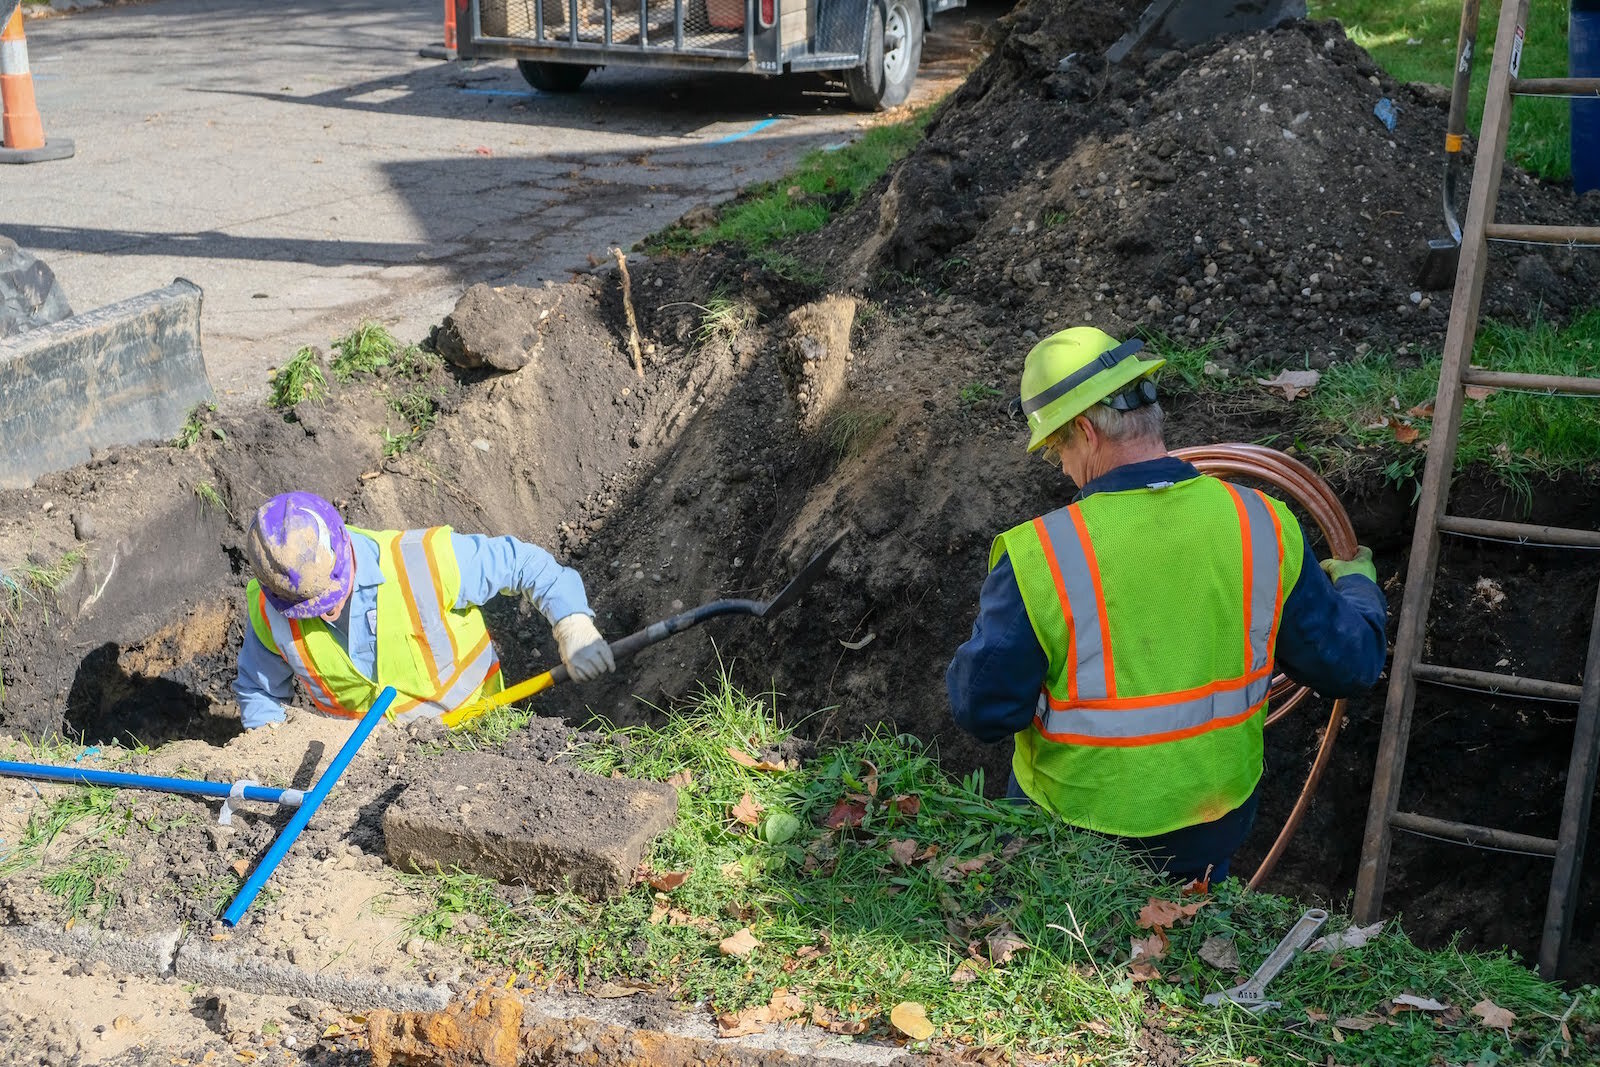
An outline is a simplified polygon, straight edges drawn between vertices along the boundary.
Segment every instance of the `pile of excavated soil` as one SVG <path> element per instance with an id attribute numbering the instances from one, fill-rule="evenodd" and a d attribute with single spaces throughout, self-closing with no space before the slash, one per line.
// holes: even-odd
<path id="1" fill-rule="evenodd" d="M 1246 369 L 1350 358 L 1361 346 L 1431 348 L 1441 341 L 1447 298 L 1410 298 L 1414 253 L 1433 230 L 1443 107 L 1386 79 L 1330 24 L 1304 24 L 1106 71 L 1093 58 L 1132 21 L 1135 6 L 1032 0 L 1004 21 L 994 53 L 932 123 L 929 139 L 847 217 L 785 250 L 824 271 L 823 289 L 726 250 L 637 265 L 631 279 L 643 337 L 643 374 L 630 368 L 619 279 L 607 272 L 558 289 L 536 355 L 516 373 L 457 372 L 365 379 L 292 412 L 224 412 L 199 448 L 121 448 L 21 492 L 0 493 L 0 570 L 84 551 L 83 567 L 55 598 L 36 596 L 4 620 L 4 729 L 220 742 L 238 730 L 228 685 L 242 629 L 242 522 L 262 498 L 293 487 L 322 492 L 359 524 L 380 529 L 448 522 L 465 532 L 511 533 L 545 545 L 582 570 L 603 631 L 614 638 L 709 598 L 770 595 L 839 530 L 851 537 L 801 604 L 767 622 L 723 619 L 649 650 L 600 683 L 552 689 L 539 706 L 578 724 L 597 712 L 621 723 L 649 721 L 724 664 L 745 687 L 780 693 L 779 708 L 813 737 L 850 736 L 885 725 L 935 742 L 950 767 L 982 769 L 992 792 L 1004 788 L 1010 746 L 978 746 L 949 724 L 943 668 L 969 631 L 994 534 L 1071 499 L 1060 473 L 1023 452 L 1024 427 L 973 383 L 1009 396 L 1035 337 L 1084 319 L 1124 334 L 1138 326 L 1223 342 L 1218 360 Z M 1336 764 L 1280 879 L 1342 901 L 1353 880 L 1382 693 L 1353 702 Z M 1490 306 L 1503 314 L 1558 313 L 1595 291 L 1591 265 L 1522 249 L 1500 254 Z M 1425 941 L 1443 942 L 1480 898 L 1427 896 L 1478 857 L 1431 846 L 1417 860 L 1408 842 L 1389 903 Z M 390 766 L 380 740 L 329 840 L 307 837 L 310 863 L 368 874 Z M 1340 483 L 1396 606 L 1410 531 L 1409 494 Z M 1527 620 L 1569 609 L 1568 584 L 1542 585 L 1539 571 L 1513 589 L 1524 612 L 1493 615 L 1507 644 L 1536 631 L 1554 660 L 1549 677 L 1570 681 L 1583 646 L 1575 626 L 1530 626 Z M 1310 710 L 1271 735 L 1271 784 L 1251 852 L 1260 853 L 1288 810 L 1319 726 Z M 1269 436 L 1298 426 L 1293 408 L 1257 410 L 1243 423 L 1181 398 L 1170 406 L 1172 445 Z M 505 600 L 489 616 L 508 677 L 520 680 L 555 660 L 547 628 L 526 605 Z M 1569 725 L 1513 702 L 1537 726 L 1487 748 L 1527 756 L 1528 773 L 1495 794 L 1543 796 L 1534 766 L 1561 766 Z M 1480 563 L 1452 555 L 1433 640 L 1448 647 L 1487 630 L 1470 605 Z M 225 868 L 199 829 L 174 832 L 172 870 L 139 868 L 153 885 L 186 878 L 194 891 Z M 407 450 L 386 458 L 383 429 L 403 430 L 388 401 L 418 387 L 438 398 L 438 421 Z M 1506 182 L 1508 214 L 1528 220 L 1597 215 L 1516 172 Z M 1457 776 L 1419 776 L 1429 811 L 1449 816 L 1478 798 L 1480 773 L 1462 761 Z M 1519 911 L 1534 892 L 1499 907 L 1517 922 L 1474 924 L 1466 943 L 1533 948 L 1539 930 Z M 702 308 L 720 291 L 754 311 L 741 327 L 703 332 Z M 1370 114 L 1382 95 L 1401 105 L 1393 135 Z M 289 867 L 286 886 L 309 892 L 324 867 Z M 1418 722 L 1429 722 L 1459 700 L 1424 695 Z M 160 920 L 202 917 L 201 906 L 161 904 Z M 217 488 L 227 511 L 206 507 L 196 489 Z M 1505 503 L 1479 494 L 1479 512 L 1499 513 Z M 1477 888 L 1509 884 L 1487 866 Z M 1599 974 L 1580 951 L 1573 974 Z"/>

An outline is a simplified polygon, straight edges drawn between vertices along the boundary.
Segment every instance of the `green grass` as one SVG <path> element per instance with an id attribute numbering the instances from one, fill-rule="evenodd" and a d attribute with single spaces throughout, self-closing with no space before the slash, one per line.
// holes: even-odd
<path id="1" fill-rule="evenodd" d="M 202 509 L 215 511 L 225 515 L 229 514 L 229 510 L 219 491 L 209 482 L 202 482 L 195 485 L 193 491 Z"/>
<path id="2" fill-rule="evenodd" d="M 959 390 L 958 397 L 963 406 L 971 407 L 998 398 L 1003 395 L 1001 390 L 981 380 L 976 380 L 968 383 Z"/>
<path id="3" fill-rule="evenodd" d="M 696 343 L 702 347 L 719 342 L 732 345 L 756 320 L 756 309 L 745 300 L 732 298 L 722 292 L 712 296 L 702 308 L 702 317 L 695 333 Z"/>
<path id="4" fill-rule="evenodd" d="M 405 422 L 400 432 L 396 433 L 386 426 L 382 429 L 385 459 L 402 454 L 412 448 L 437 421 L 440 403 L 438 392 L 420 384 L 415 384 L 389 401 L 390 410 Z"/>
<path id="5" fill-rule="evenodd" d="M 850 458 L 863 454 L 893 420 L 892 412 L 883 409 L 847 404 L 839 407 L 828 416 L 823 429 L 829 446 L 840 459 Z"/>
<path id="6" fill-rule="evenodd" d="M 1406 5 L 1387 0 L 1311 0 L 1311 16 L 1339 18 L 1352 40 L 1366 49 L 1387 72 L 1399 81 L 1422 81 L 1448 86 L 1452 77 L 1461 11 L 1461 0 L 1414 0 Z M 1522 99 L 1515 106 L 1509 138 L 1509 154 L 1519 165 L 1549 180 L 1570 178 L 1569 107 L 1565 99 Z M 1568 73 L 1566 3 L 1533 3 L 1526 37 L 1521 70 L 1524 77 L 1562 77 Z M 1479 130 L 1500 5 L 1492 0 L 1483 3 L 1468 117 L 1469 131 Z"/>
<path id="7" fill-rule="evenodd" d="M 329 370 L 337 381 L 346 384 L 360 374 L 374 374 L 391 363 L 402 350 L 402 346 L 385 327 L 375 322 L 367 321 L 348 334 L 331 342 L 334 355 L 329 364 Z"/>
<path id="8" fill-rule="evenodd" d="M 285 411 L 302 402 L 322 400 L 327 394 L 327 381 L 321 366 L 323 356 L 314 346 L 304 346 L 270 377 L 269 406 Z"/>
<path id="9" fill-rule="evenodd" d="M 63 919 L 74 919 L 103 910 L 116 900 L 118 881 L 129 865 L 129 857 L 103 847 L 95 847 L 76 854 L 64 866 L 41 879 L 40 884 L 48 892 L 62 899 Z"/>
<path id="10" fill-rule="evenodd" d="M 226 433 L 219 428 L 207 425 L 207 415 L 217 410 L 215 403 L 196 404 L 190 412 L 183 426 L 170 443 L 176 448 L 187 449 L 197 444 L 208 431 L 216 440 L 226 441 Z"/>
<path id="11" fill-rule="evenodd" d="M 47 850 L 64 832 L 85 822 L 89 823 L 84 835 L 85 842 L 123 836 L 133 819 L 133 808 L 113 788 L 85 787 L 69 791 L 49 802 L 42 812 L 32 813 L 18 841 L 0 857 L 0 876 L 8 876 L 41 863 Z"/>
<path id="12" fill-rule="evenodd" d="M 76 571 L 86 558 L 86 552 L 82 549 L 72 549 L 50 563 L 30 563 L 23 568 L 24 580 L 35 589 L 43 593 L 55 594 Z"/>
<path id="13" fill-rule="evenodd" d="M 478 958 L 591 991 L 603 986 L 658 989 L 685 1001 L 707 1000 L 719 1015 L 767 1004 L 781 987 L 829 1018 L 860 1021 L 867 1037 L 890 1037 L 885 1016 L 900 1001 L 918 1001 L 936 1026 L 935 1048 L 982 1044 L 1069 1062 L 1141 1063 L 1140 1029 L 1160 1027 L 1178 1048 L 1180 1063 L 1343 1064 L 1511 1063 L 1564 1048 L 1559 1019 L 1567 1012 L 1577 1042 L 1597 1013 L 1592 990 L 1578 1002 L 1503 953 L 1424 952 L 1391 929 L 1362 949 L 1302 956 L 1272 987 L 1285 1007 L 1263 1018 L 1201 1005 L 1203 996 L 1237 981 L 1197 958 L 1208 936 L 1233 938 L 1246 972 L 1255 967 L 1303 910 L 1285 898 L 1244 892 L 1235 880 L 1215 889 L 1191 922 L 1173 927 L 1157 980 L 1136 982 L 1128 955 L 1139 912 L 1152 898 L 1181 899 L 1108 841 L 1070 829 L 1037 810 L 984 799 L 980 777 L 952 778 L 920 740 L 887 732 L 824 749 L 799 768 L 755 771 L 729 758 L 730 747 L 757 759 L 774 759 L 789 736 L 766 700 L 747 697 L 724 679 L 659 729 L 622 730 L 580 753 L 578 764 L 597 774 L 681 781 L 678 823 L 653 847 L 651 871 L 688 873 L 669 893 L 639 884 L 618 900 L 596 905 L 565 894 L 517 898 L 490 881 L 457 872 L 415 877 L 431 904 L 409 922 L 411 935 L 456 943 Z M 1418 1011 L 1394 1013 L 1366 1032 L 1348 1027 L 1336 1038 L 1331 1020 L 1381 1012 L 1388 999 L 1405 992 L 1438 998 L 1465 1011 L 1486 997 L 1518 1014 L 1514 1037 L 1482 1027 L 1470 1014 L 1439 1021 Z M 859 797 L 859 829 L 824 830 L 826 816 Z M 721 953 L 721 940 L 746 928 L 761 944 L 743 959 Z M 1010 934 L 1028 946 L 1003 963 L 988 963 L 994 939 Z M 748 827 L 730 816 L 747 795 L 762 807 Z M 1574 1044 L 1575 1063 L 1594 1050 Z"/>
<path id="14" fill-rule="evenodd" d="M 936 105 L 927 105 L 902 122 L 873 127 L 854 143 L 833 151 L 817 150 L 805 155 L 795 171 L 775 181 L 750 187 L 740 198 L 722 210 L 716 225 L 696 234 L 677 224 L 648 239 L 643 246 L 649 252 L 680 252 L 728 241 L 754 252 L 791 237 L 821 229 L 838 209 L 852 205 L 861 194 L 919 141 Z M 795 271 L 802 265 L 779 261 L 779 266 Z M 787 273 L 769 264 L 776 274 Z"/>

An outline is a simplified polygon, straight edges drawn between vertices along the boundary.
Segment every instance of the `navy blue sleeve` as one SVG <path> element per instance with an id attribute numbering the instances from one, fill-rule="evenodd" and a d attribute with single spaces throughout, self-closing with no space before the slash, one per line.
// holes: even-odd
<path id="1" fill-rule="evenodd" d="M 1387 601 L 1378 585 L 1362 575 L 1348 575 L 1333 584 L 1318 563 L 1307 540 L 1301 572 L 1286 601 L 1276 646 L 1277 667 L 1296 681 L 1309 686 L 1323 696 L 1333 698 L 1353 696 L 1374 687 L 1382 672 L 1387 656 L 1386 622 Z"/>
<path id="2" fill-rule="evenodd" d="M 1040 690 L 1048 668 L 1048 659 L 1032 628 L 1008 557 L 1002 557 L 986 578 L 980 596 L 979 611 L 970 639 L 958 649 L 945 675 L 952 716 L 958 725 L 983 743 L 995 743 L 1028 728 L 1034 716 Z"/>

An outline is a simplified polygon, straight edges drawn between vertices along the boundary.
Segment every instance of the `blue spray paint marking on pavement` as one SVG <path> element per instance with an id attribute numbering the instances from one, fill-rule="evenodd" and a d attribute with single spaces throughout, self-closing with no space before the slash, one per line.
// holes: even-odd
<path id="1" fill-rule="evenodd" d="M 537 95 L 532 89 L 519 91 L 509 90 L 487 89 L 459 88 L 459 92 L 472 95 L 496 96 L 526 98 Z"/>
<path id="2" fill-rule="evenodd" d="M 711 142 L 713 144 L 725 144 L 734 142 L 773 126 L 781 120 L 780 118 L 763 120 L 742 131 L 724 136 Z"/>

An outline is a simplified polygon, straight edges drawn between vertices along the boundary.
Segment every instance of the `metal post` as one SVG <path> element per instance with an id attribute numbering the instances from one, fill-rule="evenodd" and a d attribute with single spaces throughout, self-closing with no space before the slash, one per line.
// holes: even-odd
<path id="1" fill-rule="evenodd" d="M 681 51 L 684 47 L 684 0 L 674 0 L 674 48 Z"/>
<path id="2" fill-rule="evenodd" d="M 396 690 L 387 686 L 357 725 L 304 800 L 280 832 L 268 850 L 243 884 L 223 915 L 223 921 L 230 927 L 236 926 L 253 901 L 323 802 L 361 746 L 386 713 L 396 697 Z"/>
<path id="3" fill-rule="evenodd" d="M 1580 195 L 1590 190 L 1600 189 L 1600 98 L 1573 99 L 1570 105 L 1571 124 L 1570 149 L 1575 192 Z M 1600 0 L 1571 0 L 1569 18 L 1569 72 L 1572 77 L 1600 77 Z"/>

